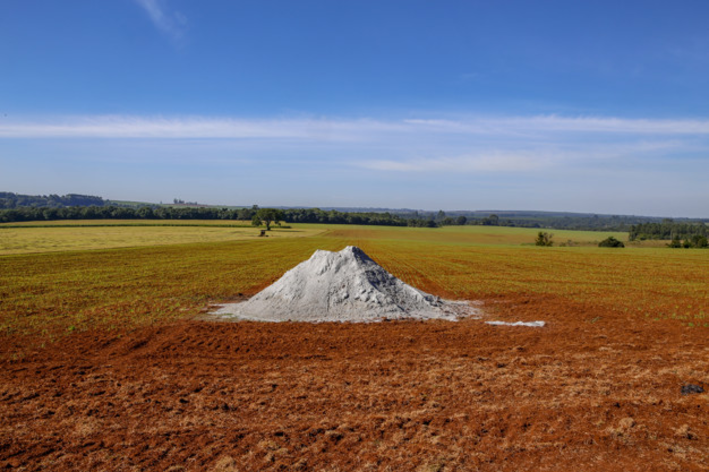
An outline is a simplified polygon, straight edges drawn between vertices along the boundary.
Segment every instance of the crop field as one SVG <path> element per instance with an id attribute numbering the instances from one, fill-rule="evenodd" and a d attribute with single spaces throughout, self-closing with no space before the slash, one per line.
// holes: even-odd
<path id="1" fill-rule="evenodd" d="M 369 226 L 364 227 L 332 226 L 328 233 L 329 237 L 342 237 L 348 239 L 420 241 L 438 243 L 461 243 L 471 245 L 525 245 L 532 246 L 539 229 L 489 226 L 450 226 L 439 228 L 375 227 Z M 597 246 L 598 242 L 610 236 L 625 240 L 628 236 L 624 233 L 583 231 L 548 230 L 554 237 L 556 244 L 573 247 L 582 246 Z M 651 245 L 646 240 L 643 245 Z"/>
<path id="2" fill-rule="evenodd" d="M 0 225 L 0 255 L 75 250 L 105 249 L 109 248 L 158 246 L 185 243 L 198 243 L 255 239 L 260 234 L 252 226 L 242 222 L 183 221 L 171 222 L 129 222 L 117 220 L 104 222 L 88 222 L 84 221 L 43 223 L 30 223 L 6 225 Z M 302 228 L 298 230 L 284 229 L 270 232 L 269 236 L 277 238 L 311 236 L 322 231 L 314 228 Z"/>
<path id="3" fill-rule="evenodd" d="M 643 242 L 621 249 L 600 249 L 596 243 L 614 233 L 552 231 L 557 246 L 543 249 L 532 244 L 538 230 L 471 226 L 430 229 L 361 226 L 295 225 L 259 239 L 257 229 L 226 222 L 173 226 L 121 222 L 114 226 L 77 222 L 0 228 L 0 467 L 18 470 L 422 470 L 709 470 L 709 289 L 709 250 L 674 250 Z M 441 297 L 482 302 L 483 320 L 378 323 L 374 324 L 217 323 L 205 315 L 215 304 L 244 299 L 264 288 L 317 249 L 338 250 L 356 244 L 388 271 L 410 284 Z M 545 328 L 491 327 L 484 320 L 547 321 Z M 684 384 L 702 385 L 705 393 L 681 395 Z"/>

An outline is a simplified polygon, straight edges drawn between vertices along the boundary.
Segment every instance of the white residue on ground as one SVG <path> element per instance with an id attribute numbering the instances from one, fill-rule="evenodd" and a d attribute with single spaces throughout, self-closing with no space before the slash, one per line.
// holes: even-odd
<path id="1" fill-rule="evenodd" d="M 527 322 L 519 321 L 515 322 L 495 321 L 486 321 L 485 323 L 492 325 L 503 326 L 515 326 L 538 327 L 545 327 L 545 321 L 535 321 Z"/>
<path id="2" fill-rule="evenodd" d="M 290 321 L 325 322 L 329 321 L 352 322 L 367 322 L 402 319 L 436 319 L 455 320 L 462 316 L 477 315 L 478 311 L 467 302 L 444 300 L 406 284 L 386 271 L 357 247 L 349 246 L 339 252 L 318 250 L 308 259 L 287 272 L 277 281 L 247 301 L 240 303 L 223 305 L 213 314 L 236 320 L 243 319 L 274 322 Z"/>

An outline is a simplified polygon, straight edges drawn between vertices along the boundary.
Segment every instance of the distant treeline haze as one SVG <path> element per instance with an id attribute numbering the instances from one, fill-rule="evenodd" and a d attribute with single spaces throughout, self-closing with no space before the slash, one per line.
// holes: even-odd
<path id="1" fill-rule="evenodd" d="M 454 225 L 479 225 L 580 230 L 619 231 L 630 231 L 630 239 L 659 239 L 690 238 L 695 235 L 706 235 L 706 227 L 703 222 L 677 221 L 653 217 L 523 211 L 515 212 L 508 211 L 495 213 L 475 211 L 428 212 L 422 211 L 377 209 L 371 212 L 364 209 L 343 209 L 291 208 L 282 210 L 284 223 L 315 223 L 434 227 Z M 228 208 L 213 206 L 190 206 L 182 200 L 176 198 L 173 205 L 166 205 L 114 202 L 100 197 L 74 194 L 41 196 L 20 195 L 8 192 L 0 192 L 0 222 L 8 223 L 29 221 L 119 219 L 165 220 L 232 220 L 251 221 L 258 210 L 258 206 L 239 208 Z"/>
<path id="2" fill-rule="evenodd" d="M 24 195 L 7 192 L 0 192 L 0 209 L 11 209 L 21 207 L 45 207 L 58 208 L 76 206 L 105 206 L 105 201 L 102 197 L 74 194 L 68 194 L 64 196 L 55 195 L 41 196 Z"/>
<path id="3" fill-rule="evenodd" d="M 629 241 L 638 240 L 689 240 L 696 236 L 700 236 L 707 237 L 709 232 L 706 223 L 678 222 L 670 219 L 666 219 L 658 223 L 644 223 L 631 226 L 629 233 Z"/>
<path id="4" fill-rule="evenodd" d="M 50 207 L 28 207 L 0 210 L 0 222 L 7 223 L 11 222 L 65 220 L 135 219 L 150 220 L 234 220 L 251 221 L 258 211 L 258 207 L 236 209 L 203 207 L 184 207 L 178 208 L 166 206 L 152 207 L 145 206 L 137 208 L 110 205 L 105 206 L 71 207 L 56 208 Z M 315 209 L 283 210 L 283 222 L 346 224 L 435 227 L 439 225 L 434 220 L 410 219 L 388 213 L 348 213 Z"/>

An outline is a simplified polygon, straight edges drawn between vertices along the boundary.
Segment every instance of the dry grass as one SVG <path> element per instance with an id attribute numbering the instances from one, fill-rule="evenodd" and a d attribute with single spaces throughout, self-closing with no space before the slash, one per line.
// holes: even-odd
<path id="1" fill-rule="evenodd" d="M 499 245 L 516 246 L 523 245 L 532 246 L 540 229 L 488 226 L 450 226 L 438 228 L 379 227 L 375 226 L 352 226 L 341 225 L 330 227 L 329 236 L 357 240 L 387 240 L 410 241 L 472 245 Z M 612 235 L 620 240 L 627 241 L 627 233 L 559 230 L 544 230 L 553 234 L 553 240 L 557 246 L 562 245 L 574 247 L 583 246 L 597 246 L 598 242 Z"/>
<path id="2" fill-rule="evenodd" d="M 0 225 L 0 255 L 101 249 L 133 247 L 146 247 L 193 243 L 220 242 L 257 239 L 261 229 L 248 226 L 216 222 L 187 222 L 150 224 L 143 222 L 132 223 L 119 221 L 112 224 L 78 222 L 71 224 L 32 225 L 16 226 Z M 276 227 L 268 233 L 268 238 L 308 237 L 321 233 L 322 229 L 304 227 L 280 229 Z"/>
<path id="3" fill-rule="evenodd" d="M 0 230 L 0 236 L 6 237 L 10 231 L 18 231 L 28 251 L 41 250 L 43 246 L 53 247 L 48 253 L 0 256 L 0 330 L 6 334 L 28 333 L 54 335 L 95 326 L 120 327 L 196 315 L 210 303 L 233 299 L 241 294 L 249 295 L 270 284 L 290 268 L 309 257 L 315 249 L 338 250 L 350 243 L 361 247 L 388 270 L 406 282 L 437 295 L 458 299 L 489 299 L 505 295 L 547 294 L 575 301 L 593 303 L 627 314 L 629 318 L 676 319 L 689 326 L 709 326 L 709 251 L 650 248 L 602 249 L 593 247 L 541 248 L 509 244 L 510 228 L 459 228 L 438 230 L 307 225 L 297 225 L 290 230 L 273 231 L 273 238 L 255 238 L 255 229 L 198 227 L 33 228 Z M 152 246 L 121 249 L 85 250 L 90 247 L 118 244 Z M 497 230 L 503 243 L 492 244 L 489 237 Z M 176 244 L 191 237 L 206 243 Z M 576 240 L 588 240 L 588 233 L 578 233 Z M 603 317 L 588 322 L 604 322 Z"/>
<path id="4" fill-rule="evenodd" d="M 4 334 L 43 334 L 51 336 L 97 326 L 112 328 L 146 324 L 197 314 L 211 301 L 232 299 L 242 293 L 248 296 L 272 282 L 286 270 L 310 255 L 318 247 L 340 247 L 337 241 L 312 238 L 270 238 L 266 240 L 183 245 L 170 245 L 145 248 L 58 252 L 6 256 L 0 257 L 0 328 Z"/>

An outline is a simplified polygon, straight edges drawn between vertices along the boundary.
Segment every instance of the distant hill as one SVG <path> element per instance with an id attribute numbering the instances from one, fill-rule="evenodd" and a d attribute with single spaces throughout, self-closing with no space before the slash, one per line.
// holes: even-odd
<path id="1" fill-rule="evenodd" d="M 380 207 L 312 207 L 280 206 L 285 222 L 356 224 L 371 224 L 432 227 L 456 225 L 475 225 L 609 231 L 632 231 L 636 225 L 677 223 L 683 224 L 708 223 L 709 219 L 669 218 L 628 215 L 613 215 L 570 212 L 489 210 L 474 210 L 432 211 L 403 208 L 396 209 Z M 116 218 L 167 219 L 228 219 L 251 220 L 258 209 L 257 205 L 249 206 L 207 205 L 175 199 L 170 203 L 155 204 L 146 202 L 107 200 L 100 197 L 75 194 L 39 196 L 22 195 L 9 192 L 0 192 L 0 221 L 27 221 L 39 219 L 93 219 Z"/>
<path id="2" fill-rule="evenodd" d="M 584 230 L 615 231 L 628 231 L 634 225 L 672 221 L 691 223 L 709 222 L 709 219 L 671 218 L 634 215 L 616 215 L 570 212 L 537 211 L 529 210 L 472 210 L 432 211 L 409 209 L 373 208 L 351 207 L 324 207 L 319 210 L 346 213 L 384 213 L 407 219 L 431 220 L 442 226 L 468 224 L 521 227 Z M 312 208 L 298 207 L 280 207 L 285 210 L 307 210 Z"/>
<path id="3" fill-rule="evenodd" d="M 107 203 L 102 197 L 74 194 L 69 194 L 62 196 L 52 194 L 39 196 L 17 194 L 9 192 L 0 192 L 0 209 L 11 209 L 21 207 L 40 207 L 59 208 L 79 206 L 103 206 Z"/>

